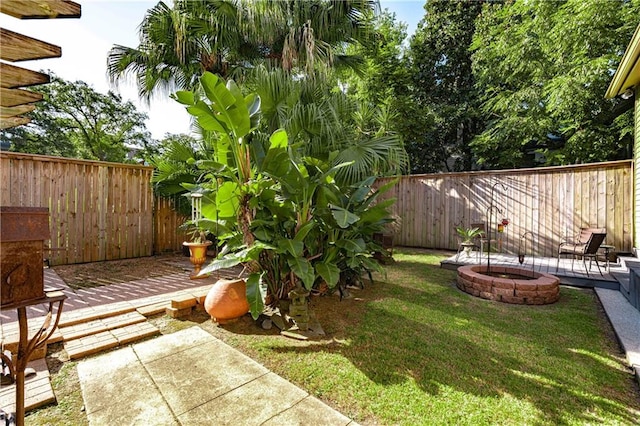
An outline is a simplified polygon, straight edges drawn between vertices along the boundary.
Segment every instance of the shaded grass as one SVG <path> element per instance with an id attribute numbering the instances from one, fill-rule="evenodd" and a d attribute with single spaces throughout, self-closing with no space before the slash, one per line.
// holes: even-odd
<path id="1" fill-rule="evenodd" d="M 339 303 L 335 298 L 313 298 L 312 305 L 329 338 L 321 341 L 306 343 L 248 330 L 248 319 L 217 329 L 204 322 L 203 327 L 361 423 L 406 424 L 635 424 L 640 418 L 640 396 L 636 382 L 622 361 L 620 351 L 593 291 L 562 287 L 560 302 L 546 306 L 517 306 L 482 300 L 458 291 L 454 283 L 456 273 L 438 268 L 442 257 L 422 251 L 407 251 L 396 254 L 397 263 L 388 266 L 386 283 L 376 283 L 354 293 L 357 297 Z"/>

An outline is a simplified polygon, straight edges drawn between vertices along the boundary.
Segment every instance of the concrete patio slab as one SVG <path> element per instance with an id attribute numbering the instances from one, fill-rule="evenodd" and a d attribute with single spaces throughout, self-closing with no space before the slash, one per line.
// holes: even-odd
<path id="1" fill-rule="evenodd" d="M 168 425 L 177 424 L 171 411 L 162 396 L 131 348 L 128 347 L 78 363 L 78 375 L 81 385 L 85 408 L 88 420 L 91 425 L 122 424 L 141 425 Z"/>
<path id="2" fill-rule="evenodd" d="M 198 327 L 193 327 L 83 361 L 78 364 L 78 374 L 86 407 L 87 417 L 91 425 L 116 424 L 173 425 L 239 424 L 246 425 L 265 423 L 283 425 L 293 424 L 354 425 L 352 421 L 302 390 Z"/>
<path id="3" fill-rule="evenodd" d="M 205 331 L 198 327 L 191 327 L 176 333 L 169 334 L 162 336 L 162 344 L 158 344 L 158 339 L 148 341 L 139 343 L 134 346 L 136 355 L 141 362 L 148 363 L 173 354 L 179 351 L 188 349 L 200 345 L 204 342 L 209 340 L 212 336 Z"/>
<path id="4" fill-rule="evenodd" d="M 330 411 L 323 409 L 326 405 L 315 397 L 309 395 L 292 407 L 278 414 L 262 424 L 264 426 L 276 426 L 287 425 L 294 426 L 317 425 L 336 426 L 355 425 L 355 422 L 337 411 Z"/>
<path id="5" fill-rule="evenodd" d="M 261 376 L 268 373 L 268 370 L 242 354 L 230 348 L 220 341 L 211 341 L 211 337 L 202 344 L 176 353 L 149 363 L 144 364 L 150 375 L 171 407 L 178 416 L 202 404 L 212 400 Z"/>
<path id="6" fill-rule="evenodd" d="M 286 381 L 273 373 L 267 373 L 218 397 L 198 406 L 178 417 L 181 423 L 187 425 L 209 424 L 222 425 L 234 425 L 239 424 L 238 419 L 243 419 L 241 423 L 246 426 L 259 425 L 268 420 L 289 409 L 307 397 L 308 393 Z M 252 401 L 248 405 L 247 401 Z"/>

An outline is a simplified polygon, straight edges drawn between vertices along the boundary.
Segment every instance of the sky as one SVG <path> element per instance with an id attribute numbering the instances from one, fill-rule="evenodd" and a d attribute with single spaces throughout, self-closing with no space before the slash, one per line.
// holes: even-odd
<path id="1" fill-rule="evenodd" d="M 104 0 L 74 0 L 82 5 L 82 17 L 78 19 L 20 20 L 0 13 L 0 26 L 13 31 L 60 46 L 62 50 L 62 57 L 35 61 L 18 62 L 14 65 L 33 70 L 50 70 L 63 79 L 71 81 L 81 80 L 89 84 L 97 91 L 103 93 L 113 90 L 121 95 L 123 99 L 132 101 L 139 109 L 148 115 L 147 128 L 155 139 L 161 139 L 168 133 L 189 133 L 189 115 L 180 104 L 167 97 L 155 97 L 148 106 L 138 100 L 137 91 L 133 83 L 122 81 L 117 88 L 110 86 L 106 73 L 106 60 L 109 49 L 115 44 L 131 47 L 138 47 L 138 28 L 147 10 L 155 5 L 158 1 Z M 407 23 L 409 35 L 413 33 L 424 13 L 424 0 L 383 0 L 380 6 L 396 13 L 397 20 Z"/>

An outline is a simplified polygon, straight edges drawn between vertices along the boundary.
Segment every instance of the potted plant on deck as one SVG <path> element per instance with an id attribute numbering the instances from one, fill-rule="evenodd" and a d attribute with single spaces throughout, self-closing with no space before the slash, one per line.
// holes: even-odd
<path id="1" fill-rule="evenodd" d="M 483 231 L 479 228 L 475 227 L 469 228 L 465 228 L 459 225 L 456 229 L 457 234 L 461 237 L 462 241 L 461 244 L 464 248 L 463 250 L 469 258 L 471 254 L 471 250 L 474 246 L 473 239 L 482 235 Z"/>

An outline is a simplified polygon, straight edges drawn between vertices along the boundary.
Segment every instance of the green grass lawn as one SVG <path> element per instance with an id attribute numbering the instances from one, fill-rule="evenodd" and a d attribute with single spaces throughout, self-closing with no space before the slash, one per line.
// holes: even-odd
<path id="1" fill-rule="evenodd" d="M 623 362 L 619 348 L 593 291 L 562 287 L 560 301 L 550 306 L 520 306 L 482 300 L 461 292 L 454 286 L 455 273 L 438 267 L 442 256 L 423 251 L 403 251 L 394 255 L 398 263 L 388 266 L 385 280 L 353 292 L 354 298 L 338 302 L 336 297 L 313 297 L 312 306 L 327 334 L 327 339 L 313 342 L 301 342 L 260 331 L 246 332 L 248 318 L 220 329 L 203 322 L 203 327 L 281 375 L 317 396 L 360 423 L 403 424 L 492 424 L 634 424 L 640 420 L 640 392 L 633 376 Z"/>

